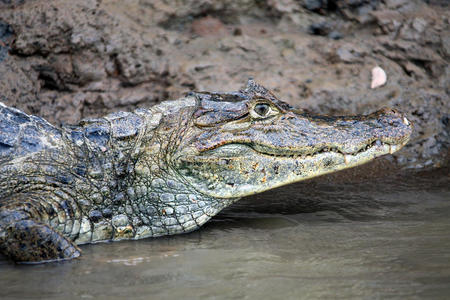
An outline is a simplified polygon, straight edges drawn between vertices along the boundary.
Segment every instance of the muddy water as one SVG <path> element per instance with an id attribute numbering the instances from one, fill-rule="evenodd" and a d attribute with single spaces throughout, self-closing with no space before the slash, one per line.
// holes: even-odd
<path id="1" fill-rule="evenodd" d="M 362 183 L 348 182 L 334 184 L 325 180 L 293 185 L 243 200 L 217 217 L 200 230 L 194 233 L 166 238 L 83 246 L 84 255 L 81 259 L 65 263 L 30 266 L 16 266 L 0 258 L 0 299 L 81 299 L 115 299 L 125 297 L 131 299 L 198 299 L 207 298 L 226 299 L 234 298 L 263 299 L 350 299 L 416 299 L 420 298 L 447 299 L 450 295 L 450 181 L 447 169 L 404 176 L 399 174 Z"/>

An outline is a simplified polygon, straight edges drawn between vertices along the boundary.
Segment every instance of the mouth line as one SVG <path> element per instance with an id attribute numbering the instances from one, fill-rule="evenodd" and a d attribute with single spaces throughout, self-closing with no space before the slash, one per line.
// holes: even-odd
<path id="1" fill-rule="evenodd" d="M 221 158 L 226 157 L 230 159 L 234 157 L 244 157 L 248 156 L 250 151 L 269 158 L 290 159 L 311 159 L 320 155 L 333 154 L 342 156 L 346 165 L 353 162 L 366 153 L 372 153 L 371 155 L 379 156 L 387 154 L 392 154 L 402 148 L 406 144 L 408 140 L 398 143 L 383 142 L 379 139 L 377 139 L 356 151 L 350 153 L 339 150 L 338 147 L 323 147 L 317 151 L 305 153 L 290 151 L 292 152 L 282 151 L 278 153 L 274 153 L 273 148 L 247 143 L 234 143 L 226 144 L 204 152 L 196 159 L 211 159 L 212 157 Z"/>
<path id="2" fill-rule="evenodd" d="M 366 152 L 375 147 L 382 147 L 383 150 L 385 147 L 389 147 L 388 151 L 386 151 L 386 155 L 388 153 L 392 154 L 402 148 L 403 144 L 393 144 L 379 140 L 375 140 L 361 148 L 357 151 L 349 153 L 344 152 L 340 150 L 336 147 L 324 147 L 313 152 L 305 153 L 296 152 L 284 153 L 276 153 L 265 151 L 263 150 L 267 149 L 269 150 L 270 148 L 259 147 L 255 147 L 255 145 L 246 145 L 252 148 L 256 152 L 265 155 L 275 157 L 294 158 L 307 157 L 312 157 L 320 154 L 329 153 L 334 153 L 339 154 L 345 156 L 355 156 L 364 152 Z"/>

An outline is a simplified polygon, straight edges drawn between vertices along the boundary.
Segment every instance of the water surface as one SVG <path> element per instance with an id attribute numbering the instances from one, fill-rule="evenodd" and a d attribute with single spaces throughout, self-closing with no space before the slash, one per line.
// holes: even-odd
<path id="1" fill-rule="evenodd" d="M 318 180 L 287 186 L 242 200 L 216 217 L 200 230 L 189 234 L 170 237 L 82 246 L 83 258 L 69 262 L 29 266 L 15 265 L 0 257 L 0 299 L 117 299 L 121 298 L 136 299 L 312 299 L 450 299 L 450 182 L 448 168 L 406 175 L 402 174 L 360 182 L 351 180 L 338 183 L 325 180 Z"/>

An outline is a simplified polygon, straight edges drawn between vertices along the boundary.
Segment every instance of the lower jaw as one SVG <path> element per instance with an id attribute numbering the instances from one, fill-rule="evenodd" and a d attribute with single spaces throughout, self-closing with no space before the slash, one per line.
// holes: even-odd
<path id="1" fill-rule="evenodd" d="M 375 158 L 392 152 L 393 148 L 388 145 L 375 145 L 365 151 L 357 153 L 353 155 L 344 155 L 340 153 L 329 151 L 309 156 L 289 157 L 279 157 L 258 153 L 253 150 L 240 155 L 229 158 L 232 163 L 234 162 L 235 170 L 239 170 L 241 174 L 250 174 L 250 179 L 241 181 L 229 187 L 226 186 L 226 179 L 217 180 L 218 187 L 204 192 L 207 194 L 217 198 L 222 198 L 241 197 L 263 192 L 267 190 L 326 174 L 353 167 L 369 162 Z M 208 163 L 212 157 L 218 161 L 225 158 L 213 157 L 209 156 Z M 276 164 L 278 166 L 276 173 L 273 168 Z M 227 168 L 225 165 L 224 171 L 225 173 Z M 230 177 L 235 176 L 231 173 Z M 394 149 L 400 149 L 400 146 Z"/>
<path id="2" fill-rule="evenodd" d="M 277 179 L 268 180 L 260 186 L 248 191 L 248 194 L 253 194 L 285 185 L 305 180 L 330 173 L 364 164 L 374 159 L 383 155 L 388 154 L 393 150 L 387 145 L 382 145 L 369 148 L 367 151 L 361 152 L 354 155 L 345 155 L 335 152 L 327 152 L 321 153 L 311 156 L 307 156 L 295 158 L 283 157 L 285 158 L 275 158 L 271 156 L 266 156 L 266 159 L 276 161 L 284 165 L 283 170 L 284 175 Z"/>

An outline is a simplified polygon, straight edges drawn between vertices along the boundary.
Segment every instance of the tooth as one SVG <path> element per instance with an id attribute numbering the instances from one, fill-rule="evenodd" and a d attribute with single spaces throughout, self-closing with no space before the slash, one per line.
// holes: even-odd
<path id="1" fill-rule="evenodd" d="M 346 165 L 348 165 L 350 161 L 351 157 L 351 155 L 344 154 L 344 160 Z"/>
<path id="2" fill-rule="evenodd" d="M 397 151 L 398 147 L 399 146 L 393 145 L 389 145 L 389 153 L 392 154 Z"/>
<path id="3" fill-rule="evenodd" d="M 405 125 L 409 125 L 410 124 L 406 117 L 403 117 L 403 122 Z"/>

